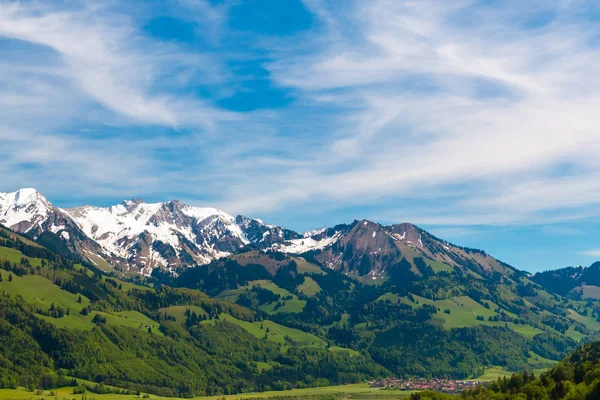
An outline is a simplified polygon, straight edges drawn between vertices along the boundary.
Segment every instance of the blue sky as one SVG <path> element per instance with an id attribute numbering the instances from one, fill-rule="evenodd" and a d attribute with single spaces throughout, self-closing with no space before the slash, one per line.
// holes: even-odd
<path id="1" fill-rule="evenodd" d="M 262 219 L 300 231 L 366 217 L 382 223 L 411 221 L 454 243 L 481 248 L 518 268 L 535 271 L 600 260 L 600 123 L 597 116 L 600 105 L 600 24 L 600 8 L 594 1 L 549 1 L 254 0 L 103 1 L 66 1 L 0 2 L 0 191 L 34 186 L 58 206 L 113 204 L 134 196 L 157 202 L 176 198 L 193 205 L 208 205 Z"/>

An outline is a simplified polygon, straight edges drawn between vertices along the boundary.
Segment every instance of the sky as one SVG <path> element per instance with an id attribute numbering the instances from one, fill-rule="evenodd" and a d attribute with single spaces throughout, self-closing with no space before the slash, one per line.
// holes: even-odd
<path id="1" fill-rule="evenodd" d="M 453 243 L 479 248 L 522 270 L 537 271 L 572 265 L 588 265 L 600 258 L 600 83 L 600 6 L 596 1 L 496 0 L 310 0 L 38 1 L 0 1 L 0 192 L 33 186 L 60 208 L 86 204 L 105 206 L 136 197 L 156 202 L 177 199 L 192 205 L 217 207 L 233 214 L 242 214 L 300 231 L 366 218 L 382 223 L 412 222 Z"/>

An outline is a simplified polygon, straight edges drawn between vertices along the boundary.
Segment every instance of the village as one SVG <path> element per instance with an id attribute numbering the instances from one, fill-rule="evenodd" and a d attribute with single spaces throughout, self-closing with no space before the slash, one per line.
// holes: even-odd
<path id="1" fill-rule="evenodd" d="M 429 379 L 408 379 L 388 378 L 381 380 L 373 381 L 369 382 L 371 387 L 376 388 L 386 388 L 410 391 L 423 390 L 427 390 L 453 394 L 459 393 L 465 390 L 474 388 L 481 385 L 482 382 L 475 381 L 455 380 L 439 379 L 435 378 Z"/>

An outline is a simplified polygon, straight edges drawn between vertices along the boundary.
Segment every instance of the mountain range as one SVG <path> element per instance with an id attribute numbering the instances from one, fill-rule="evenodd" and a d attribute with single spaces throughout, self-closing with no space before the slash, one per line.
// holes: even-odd
<path id="1" fill-rule="evenodd" d="M 0 231 L 0 333 L 11 340 L 0 341 L 0 355 L 17 363 L 0 363 L 0 387 L 60 384 L 65 375 L 123 388 L 173 396 L 228 393 L 357 382 L 384 376 L 465 378 L 481 376 L 489 366 L 510 371 L 535 371 L 550 367 L 580 344 L 600 339 L 600 302 L 594 295 L 600 263 L 587 268 L 571 268 L 532 275 L 499 261 L 485 252 L 452 244 L 408 223 L 384 225 L 365 219 L 300 233 L 242 216 L 235 217 L 216 209 L 191 207 L 176 201 L 150 204 L 138 199 L 105 208 L 86 206 L 69 209 L 59 209 L 33 188 L 0 195 Z"/>
<path id="2" fill-rule="evenodd" d="M 386 226 L 367 220 L 356 220 L 352 223 L 300 233 L 239 215 L 235 217 L 217 209 L 192 207 L 175 200 L 162 203 L 148 203 L 139 199 L 128 200 L 110 207 L 83 206 L 67 209 L 56 207 L 35 189 L 21 189 L 12 193 L 0 193 L 0 224 L 60 249 L 76 253 L 101 269 L 108 271 L 116 268 L 120 272 L 150 275 L 156 267 L 178 274 L 187 268 L 202 265 L 235 253 L 248 246 L 265 251 L 275 251 L 290 254 L 308 254 L 321 264 L 359 279 L 380 282 L 389 278 L 389 267 L 405 260 L 412 263 L 419 258 L 429 260 L 432 268 L 440 270 L 469 265 L 475 274 L 505 273 L 507 265 L 478 250 L 462 248 L 440 239 L 409 223 Z"/>
<path id="3" fill-rule="evenodd" d="M 190 266 L 207 264 L 211 261 L 230 254 L 251 243 L 265 247 L 282 240 L 300 238 L 296 233 L 242 216 L 234 217 L 222 211 L 212 208 L 191 207 L 178 201 L 159 203 L 148 203 L 139 199 L 127 200 L 117 205 L 106 208 L 87 206 L 65 209 L 54 206 L 40 193 L 34 189 L 21 189 L 12 193 L 0 193 L 0 223 L 18 232 L 47 241 L 54 235 L 53 242 L 62 242 L 60 247 L 65 247 L 103 269 L 108 270 L 115 266 L 119 271 L 149 274 L 155 268 L 167 268 L 174 271 Z"/>

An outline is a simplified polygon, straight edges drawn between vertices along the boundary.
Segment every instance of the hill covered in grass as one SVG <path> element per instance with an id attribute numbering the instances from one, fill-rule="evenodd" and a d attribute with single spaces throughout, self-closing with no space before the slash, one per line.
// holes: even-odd
<path id="1" fill-rule="evenodd" d="M 168 396 L 185 396 L 223 394 L 356 382 L 390 373 L 369 358 L 358 353 L 331 351 L 328 342 L 316 336 L 266 320 L 256 312 L 239 305 L 213 298 L 202 292 L 193 289 L 144 286 L 105 274 L 91 266 L 57 254 L 3 228 L 0 232 L 0 321 L 0 387 L 52 388 L 72 384 L 72 377 L 134 391 L 142 391 Z"/>
<path id="2" fill-rule="evenodd" d="M 532 371 L 550 367 L 579 344 L 596 339 L 600 330 L 598 321 L 599 305 L 596 301 L 570 299 L 548 291 L 528 278 L 526 274 L 496 261 L 489 270 L 472 263 L 441 264 L 430 258 L 413 256 L 401 259 L 399 263 L 388 266 L 388 276 L 379 280 L 363 280 L 321 263 L 309 254 L 304 257 L 279 252 L 250 250 L 214 262 L 206 266 L 188 269 L 175 279 L 168 278 L 163 282 L 169 285 L 204 291 L 217 298 L 246 307 L 276 322 L 326 339 L 330 344 L 369 354 L 371 358 L 397 376 L 431 376 L 461 379 L 480 375 L 489 366 L 501 367 L 511 371 L 527 370 Z M 466 254 L 479 254 L 484 258 L 489 256 L 470 250 L 461 250 Z"/>

